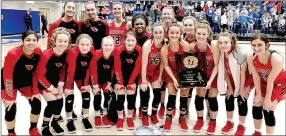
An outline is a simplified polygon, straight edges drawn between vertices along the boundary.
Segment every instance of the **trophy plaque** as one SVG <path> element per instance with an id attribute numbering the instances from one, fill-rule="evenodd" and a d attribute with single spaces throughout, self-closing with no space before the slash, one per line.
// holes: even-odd
<path id="1" fill-rule="evenodd" d="M 178 80 L 179 88 L 194 87 L 202 87 L 206 86 L 207 82 L 206 77 L 206 66 L 205 53 L 203 52 L 192 52 L 188 53 L 184 52 L 186 53 L 177 53 L 175 56 L 177 69 L 178 75 Z"/>

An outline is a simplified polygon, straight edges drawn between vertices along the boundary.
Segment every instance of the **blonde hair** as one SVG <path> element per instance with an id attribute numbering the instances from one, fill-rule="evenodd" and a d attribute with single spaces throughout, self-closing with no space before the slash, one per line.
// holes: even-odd
<path id="1" fill-rule="evenodd" d="M 166 6 L 168 7 L 164 7 L 162 10 L 162 14 L 164 9 L 168 9 L 172 11 L 171 12 L 174 19 L 175 15 L 175 13 L 173 8 L 170 6 Z"/>
<path id="2" fill-rule="evenodd" d="M 194 23 L 195 26 L 198 22 L 196 18 L 192 16 L 187 16 L 183 18 L 182 23 L 184 24 L 185 21 L 189 19 L 191 19 Z"/>
<path id="3" fill-rule="evenodd" d="M 111 36 L 107 36 L 102 39 L 102 44 L 103 44 L 105 40 L 112 40 L 112 43 L 115 44 L 114 41 L 113 37 Z"/>
<path id="4" fill-rule="evenodd" d="M 100 13 L 98 11 L 98 7 L 97 7 L 95 2 L 91 1 L 90 1 L 85 4 L 85 8 L 86 10 L 86 5 L 91 4 L 93 4 L 95 7 L 97 11 L 97 14 Z M 89 17 L 87 16 L 83 23 L 88 27 L 89 25 L 90 27 Z M 96 15 L 96 16 L 97 16 L 97 15 Z"/>
<path id="5" fill-rule="evenodd" d="M 90 40 L 91 44 L 93 44 L 93 39 L 87 34 L 81 34 L 77 37 L 76 42 L 76 44 L 79 45 L 80 40 L 84 38 L 88 38 L 86 39 Z"/>
<path id="6" fill-rule="evenodd" d="M 210 40 L 214 39 L 213 38 L 213 36 L 210 25 L 208 23 L 204 22 L 200 22 L 196 24 L 195 27 L 195 33 L 196 33 L 198 29 L 206 29 L 207 30 L 209 35 L 208 38 Z"/>
<path id="7" fill-rule="evenodd" d="M 62 27 L 59 27 L 55 29 L 54 30 L 52 34 L 51 43 L 51 48 L 52 48 L 56 47 L 55 42 L 57 38 L 58 35 L 60 34 L 64 34 L 68 36 L 69 38 L 69 46 L 71 43 L 71 36 L 69 32 L 68 32 L 66 28 Z"/>

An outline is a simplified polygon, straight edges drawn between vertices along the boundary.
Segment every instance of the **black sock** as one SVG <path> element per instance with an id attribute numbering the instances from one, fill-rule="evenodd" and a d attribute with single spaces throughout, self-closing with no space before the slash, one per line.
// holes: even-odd
<path id="1" fill-rule="evenodd" d="M 48 127 L 49 126 L 49 122 L 51 121 L 43 121 L 42 127 Z"/>
<path id="2" fill-rule="evenodd" d="M 161 106 L 165 106 L 163 101 L 162 103 L 161 101 Z"/>
<path id="3" fill-rule="evenodd" d="M 59 119 L 60 118 L 53 118 L 51 123 L 52 127 L 54 123 L 55 124 L 58 123 Z"/>
<path id="4" fill-rule="evenodd" d="M 156 115 L 157 114 L 157 110 L 152 110 L 152 115 Z"/>
<path id="5" fill-rule="evenodd" d="M 30 129 L 28 130 L 31 130 L 36 127 L 37 127 L 37 123 L 33 122 L 31 122 L 30 125 Z"/>
<path id="6" fill-rule="evenodd" d="M 180 118 L 185 118 L 186 114 L 184 114 L 180 113 Z"/>
<path id="7" fill-rule="evenodd" d="M 203 120 L 203 117 L 199 117 L 197 118 Z"/>
<path id="8" fill-rule="evenodd" d="M 172 120 L 172 114 L 166 114 L 166 118 L 171 118 Z"/>
<path id="9" fill-rule="evenodd" d="M 8 133 L 15 133 L 14 128 L 12 129 L 8 129 Z"/>
<path id="10" fill-rule="evenodd" d="M 210 121 L 212 121 L 216 122 L 216 119 L 212 119 L 211 117 Z"/>

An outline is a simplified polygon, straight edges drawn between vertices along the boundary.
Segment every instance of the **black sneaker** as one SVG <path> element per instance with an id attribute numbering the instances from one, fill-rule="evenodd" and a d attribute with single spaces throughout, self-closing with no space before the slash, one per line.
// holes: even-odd
<path id="1" fill-rule="evenodd" d="M 59 122 L 64 122 L 63 118 L 60 114 L 60 117 L 58 119 Z"/>
<path id="2" fill-rule="evenodd" d="M 86 132 L 92 131 L 92 126 L 88 119 L 88 117 L 83 119 L 82 118 L 82 123 L 84 128 Z"/>
<path id="3" fill-rule="evenodd" d="M 41 134 L 43 136 L 52 136 L 53 135 L 50 130 L 50 127 L 48 126 L 44 127 L 42 127 Z"/>
<path id="4" fill-rule="evenodd" d="M 75 120 L 77 120 L 77 116 L 73 111 L 72 113 L 72 118 Z"/>
<path id="5" fill-rule="evenodd" d="M 69 133 L 71 134 L 76 132 L 76 129 L 74 125 L 74 120 L 72 119 L 70 119 L 68 120 L 67 121 L 66 127 L 68 132 Z"/>
<path id="6" fill-rule="evenodd" d="M 55 135 L 63 135 L 64 134 L 64 130 L 62 128 L 59 124 L 58 122 L 55 122 L 53 123 L 52 124 L 53 131 L 57 134 Z"/>

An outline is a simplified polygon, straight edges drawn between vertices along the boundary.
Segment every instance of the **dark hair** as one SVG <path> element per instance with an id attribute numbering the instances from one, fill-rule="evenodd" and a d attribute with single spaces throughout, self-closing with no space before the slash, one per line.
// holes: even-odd
<path id="1" fill-rule="evenodd" d="M 64 3 L 63 9 L 65 10 L 65 8 L 67 4 L 67 3 L 71 2 L 75 4 L 76 5 L 73 1 L 68 1 Z M 64 10 L 61 16 L 62 17 L 66 16 L 65 15 L 65 11 Z"/>
<path id="2" fill-rule="evenodd" d="M 269 40 L 265 34 L 261 33 L 256 33 L 256 34 L 252 36 L 250 41 L 252 42 L 254 40 L 259 39 L 265 43 L 266 47 L 266 49 L 269 49 L 270 45 L 270 44 Z"/>
<path id="3" fill-rule="evenodd" d="M 33 31 L 29 30 L 23 33 L 22 34 L 22 41 L 24 41 L 24 39 L 28 36 L 32 34 L 36 37 L 36 38 L 38 42 L 38 37 L 36 33 Z"/>
<path id="4" fill-rule="evenodd" d="M 134 24 L 137 19 L 140 18 L 144 20 L 146 27 L 148 26 L 148 21 L 147 17 L 143 14 L 136 14 L 132 19 L 131 23 L 132 21 L 132 27 L 134 27 Z"/>

